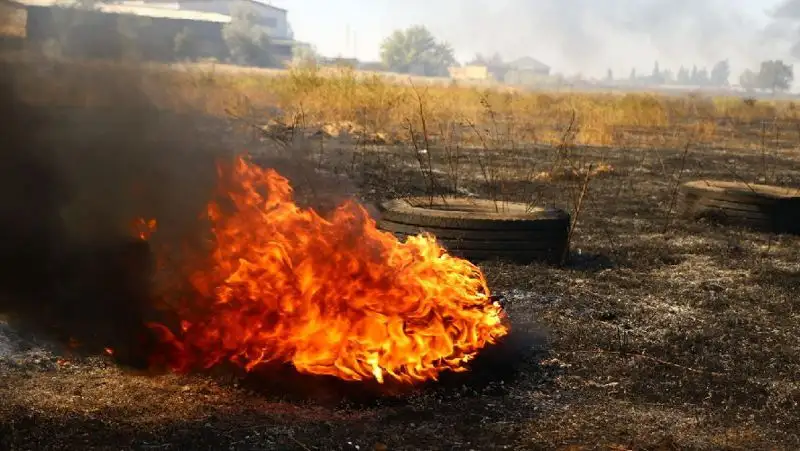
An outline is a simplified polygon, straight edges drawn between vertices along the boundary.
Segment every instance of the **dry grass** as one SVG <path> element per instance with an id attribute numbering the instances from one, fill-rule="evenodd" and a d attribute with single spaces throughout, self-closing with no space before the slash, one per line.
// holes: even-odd
<path id="1" fill-rule="evenodd" d="M 211 381 L 201 376 L 147 376 L 121 371 L 102 358 L 66 359 L 54 355 L 31 362 L 0 364 L 0 444 L 13 449 L 79 448 L 84 449 L 301 449 L 485 449 L 798 449 L 800 389 L 795 381 L 800 367 L 797 321 L 800 240 L 672 218 L 675 185 L 689 178 L 764 179 L 786 185 L 799 185 L 798 125 L 793 104 L 692 97 L 501 92 L 471 88 L 398 84 L 344 70 L 333 73 L 173 70 L 153 65 L 142 77 L 152 102 L 166 109 L 241 118 L 235 122 L 269 126 L 253 140 L 231 130 L 227 121 L 210 121 L 203 140 L 219 136 L 219 145 L 268 152 L 274 146 L 328 174 L 344 174 L 365 201 L 444 190 L 568 208 L 581 219 L 574 238 L 572 261 L 566 268 L 483 263 L 492 290 L 508 295 L 515 333 L 547 331 L 545 339 L 528 341 L 508 360 L 518 367 L 510 376 L 453 386 L 446 385 L 370 404 L 323 406 L 288 400 L 271 380 L 259 395 L 226 378 Z M 50 63 L 36 68 L 24 81 L 27 100 L 44 105 L 116 106 L 115 89 L 99 90 L 92 84 L 92 73 L 119 73 L 124 81 L 138 68 L 123 65 Z M 86 130 L 101 127 L 103 112 L 86 108 Z M 70 83 L 78 73 L 88 83 Z"/>
<path id="2" fill-rule="evenodd" d="M 667 96 L 645 93 L 616 94 L 594 93 L 547 93 L 424 84 L 411 80 L 404 83 L 395 83 L 378 74 L 366 74 L 347 69 L 294 69 L 289 71 L 237 69 L 207 64 L 183 66 L 149 65 L 145 81 L 158 90 L 153 99 L 159 106 L 173 110 L 198 110 L 217 115 L 233 114 L 263 122 L 267 116 L 289 124 L 335 128 L 340 124 L 389 139 L 408 136 L 410 127 L 420 131 L 424 115 L 428 134 L 441 140 L 454 128 L 465 141 L 475 144 L 476 138 L 468 129 L 471 123 L 509 141 L 551 145 L 562 141 L 564 129 L 572 123 L 575 144 L 624 148 L 679 148 L 688 140 L 698 143 L 757 148 L 764 139 L 785 139 L 798 136 L 798 111 L 794 102 L 745 100 L 738 98 L 691 96 Z M 114 98 L 103 98 L 91 90 L 81 92 L 64 85 L 42 85 L 32 78 L 27 85 L 29 99 L 40 102 L 95 105 L 113 104 Z M 127 72 L 141 68 L 117 63 L 61 63 L 49 63 L 50 70 L 60 73 L 65 80 L 72 79 L 71 74 L 92 70 Z"/>

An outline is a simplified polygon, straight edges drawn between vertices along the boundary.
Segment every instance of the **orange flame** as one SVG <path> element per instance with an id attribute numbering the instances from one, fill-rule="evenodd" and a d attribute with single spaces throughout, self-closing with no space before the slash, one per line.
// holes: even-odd
<path id="1" fill-rule="evenodd" d="M 200 367 L 208 368 L 227 360 L 249 371 L 266 362 L 289 362 L 302 373 L 333 376 L 350 381 L 374 380 L 381 383 L 389 380 L 412 383 L 436 378 L 443 370 L 462 371 L 479 350 L 509 333 L 501 308 L 489 301 L 489 290 L 481 270 L 470 262 L 448 255 L 432 236 L 420 235 L 400 242 L 391 234 L 379 230 L 364 208 L 355 202 L 345 202 L 327 218 L 295 204 L 289 182 L 273 170 L 262 170 L 239 157 L 230 175 L 220 170 L 222 192 L 233 208 L 226 214 L 221 203 L 213 202 L 207 207 L 214 237 L 210 266 L 190 276 L 191 283 L 200 296 L 178 307 L 182 330 L 174 333 L 162 325 L 152 325 L 176 351 L 169 363 L 178 372 Z"/>
<path id="2" fill-rule="evenodd" d="M 140 218 L 135 221 L 133 225 L 134 230 L 137 237 L 143 240 L 147 241 L 151 236 L 157 229 L 157 221 L 154 219 L 147 220 Z"/>

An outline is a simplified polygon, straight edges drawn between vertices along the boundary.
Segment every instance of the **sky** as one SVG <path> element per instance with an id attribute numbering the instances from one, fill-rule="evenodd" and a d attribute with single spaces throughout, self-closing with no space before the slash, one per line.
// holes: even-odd
<path id="1" fill-rule="evenodd" d="M 728 58 L 735 74 L 748 67 L 756 68 L 764 59 L 781 58 L 791 63 L 790 50 L 800 21 L 777 20 L 767 13 L 783 3 L 800 7 L 800 1 L 790 0 L 403 0 L 273 0 L 273 4 L 288 10 L 288 17 L 296 39 L 314 44 L 320 53 L 327 56 L 357 57 L 361 60 L 379 60 L 380 42 L 394 30 L 414 25 L 425 25 L 439 39 L 449 42 L 455 50 L 457 59 L 465 63 L 477 53 L 490 54 L 498 52 L 506 59 L 531 56 L 551 66 L 554 72 L 603 77 L 609 68 L 618 76 L 625 76 L 635 67 L 639 73 L 650 73 L 656 60 L 662 69 L 677 70 L 680 65 L 710 68 L 717 61 Z"/>

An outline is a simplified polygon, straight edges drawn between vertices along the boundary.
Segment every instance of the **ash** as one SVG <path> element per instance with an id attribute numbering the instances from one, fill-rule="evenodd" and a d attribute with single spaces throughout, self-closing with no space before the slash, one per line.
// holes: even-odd
<path id="1" fill-rule="evenodd" d="M 0 372 L 5 369 L 50 370 L 55 369 L 59 358 L 53 346 L 44 343 L 40 343 L 33 339 L 26 339 L 13 329 L 11 325 L 5 320 L 0 320 Z"/>

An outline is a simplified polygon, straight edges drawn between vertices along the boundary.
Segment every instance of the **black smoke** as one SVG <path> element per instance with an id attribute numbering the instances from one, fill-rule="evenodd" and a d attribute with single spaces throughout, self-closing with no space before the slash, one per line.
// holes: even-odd
<path id="1" fill-rule="evenodd" d="M 4 64 L 0 71 L 0 106 L 3 161 L 0 172 L 0 313 L 27 331 L 66 343 L 77 341 L 86 352 L 95 352 L 109 346 L 124 355 L 143 357 L 146 350 L 141 340 L 148 337 L 143 323 L 156 317 L 150 282 L 154 264 L 148 244 L 136 239 L 132 223 L 139 217 L 158 218 L 162 239 L 178 243 L 201 239 L 202 222 L 197 219 L 214 188 L 216 160 L 230 156 L 213 138 L 214 130 L 201 116 L 170 113 L 157 108 L 151 100 L 155 93 L 145 87 L 149 75 L 134 66 L 122 66 L 113 70 L 81 69 L 83 63 L 58 63 L 32 59 Z M 41 92 L 53 92 L 59 95 L 41 96 Z"/>

